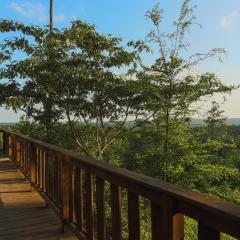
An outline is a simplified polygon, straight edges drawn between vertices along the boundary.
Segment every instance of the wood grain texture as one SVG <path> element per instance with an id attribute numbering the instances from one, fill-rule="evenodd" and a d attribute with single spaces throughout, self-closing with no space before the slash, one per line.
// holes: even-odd
<path id="1" fill-rule="evenodd" d="M 3 240 L 41 240 L 76 240 L 77 238 L 69 230 L 63 234 L 60 233 L 61 225 L 61 221 L 45 203 L 37 192 L 31 192 L 31 187 L 30 183 L 26 181 L 24 177 L 14 166 L 8 159 L 0 156 L 0 239 Z"/>
<path id="2" fill-rule="evenodd" d="M 104 191 L 104 180 L 100 178 L 96 178 L 96 200 L 97 218 L 97 239 L 100 240 L 105 240 L 106 238 L 105 214 L 105 210 Z"/>
<path id="3" fill-rule="evenodd" d="M 86 207 L 87 205 L 86 212 L 86 224 L 87 236 L 88 240 L 93 240 L 94 238 L 94 230 L 93 207 L 93 180 L 92 175 L 88 172 L 87 171 L 85 175 L 86 187 Z"/>
<path id="4" fill-rule="evenodd" d="M 223 240 L 223 235 L 218 231 L 209 227 L 210 226 L 207 226 L 199 222 L 198 225 L 198 239 L 201 240 Z"/>
<path id="5" fill-rule="evenodd" d="M 182 240 L 184 235 L 184 226 L 183 215 L 187 216 L 196 220 L 201 223 L 199 231 L 200 238 L 208 233 L 208 236 L 215 235 L 216 231 L 226 233 L 240 240 L 240 206 L 203 194 L 187 190 L 181 187 L 130 171 L 129 170 L 112 166 L 102 161 L 98 161 L 78 154 L 59 147 L 36 140 L 20 134 L 4 131 L 5 141 L 4 145 L 7 153 L 13 162 L 16 160 L 17 153 L 16 142 L 21 141 L 21 159 L 20 164 L 26 177 L 29 177 L 30 149 L 31 143 L 38 149 L 44 149 L 45 157 L 44 173 L 45 183 L 45 192 L 43 193 L 38 189 L 39 193 L 44 197 L 47 202 L 50 198 L 50 205 L 53 204 L 52 208 L 56 207 L 52 201 L 50 193 L 52 189 L 51 173 L 53 168 L 50 163 L 51 160 L 49 154 L 58 155 L 62 157 L 60 170 L 61 178 L 61 197 L 62 202 L 64 219 L 69 227 L 72 225 L 76 226 L 76 222 L 69 221 L 69 208 L 72 209 L 69 205 L 69 198 L 74 206 L 78 206 L 78 195 L 74 201 L 74 195 L 71 190 L 69 195 L 69 190 L 73 183 L 70 181 L 67 173 L 62 166 L 66 165 L 66 169 L 70 165 L 76 168 L 82 169 L 87 174 L 84 179 L 83 203 L 84 213 L 84 229 L 79 232 L 80 226 L 76 229 L 80 235 L 87 235 L 88 239 L 94 239 L 96 232 L 96 221 L 93 217 L 95 209 L 95 183 L 92 179 L 102 179 L 106 182 L 110 183 L 111 189 L 112 234 L 114 240 L 121 239 L 121 199 L 120 188 L 132 193 L 136 196 L 140 196 L 149 200 L 152 202 L 152 233 L 153 239 L 159 239 L 159 235 L 162 239 L 167 239 Z M 130 236 L 137 236 L 138 226 L 134 224 L 138 217 L 132 220 L 130 215 Z M 97 203 L 98 209 L 102 209 L 102 197 L 100 193 L 97 198 L 101 200 Z M 135 206 L 136 200 L 133 196 L 128 203 Z M 137 212 L 133 207 L 129 206 L 132 211 Z M 102 218 L 101 210 L 99 216 Z"/>
<path id="6" fill-rule="evenodd" d="M 120 240 L 122 239 L 122 235 L 121 216 L 121 189 L 120 187 L 113 184 L 112 183 L 110 187 L 111 193 L 111 203 L 112 221 L 112 239 L 116 240 Z"/>
<path id="7" fill-rule="evenodd" d="M 134 194 L 135 193 L 128 192 L 128 222 L 129 236 L 129 240 L 140 240 L 140 224 L 139 207 L 139 199 L 138 195 Z"/>

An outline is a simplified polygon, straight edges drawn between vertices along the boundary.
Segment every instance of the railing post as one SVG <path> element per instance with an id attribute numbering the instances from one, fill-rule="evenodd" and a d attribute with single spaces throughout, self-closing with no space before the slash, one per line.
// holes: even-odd
<path id="1" fill-rule="evenodd" d="M 173 199 L 169 197 L 163 197 L 162 204 L 160 205 L 154 202 L 151 203 L 152 228 L 152 240 L 183 240 L 184 238 L 184 219 L 182 215 L 175 212 L 175 205 Z"/>

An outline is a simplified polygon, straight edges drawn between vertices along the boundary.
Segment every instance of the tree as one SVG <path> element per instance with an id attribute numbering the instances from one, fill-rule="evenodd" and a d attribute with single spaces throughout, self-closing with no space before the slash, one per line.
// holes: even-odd
<path id="1" fill-rule="evenodd" d="M 70 47 L 71 55 L 66 57 L 66 60 L 62 61 L 58 71 L 59 77 L 62 81 L 54 87 L 58 90 L 54 93 L 55 102 L 67 120 L 72 137 L 79 147 L 86 155 L 94 157 L 101 160 L 105 151 L 117 138 L 136 127 L 140 121 L 135 121 L 134 117 L 141 115 L 143 121 L 150 118 L 149 114 L 142 117 L 141 99 L 138 82 L 125 73 L 117 74 L 115 69 L 129 68 L 131 69 L 136 67 L 136 63 L 139 59 L 137 51 L 129 52 L 120 46 L 121 39 L 108 36 L 101 35 L 96 32 L 94 26 L 90 26 L 80 21 L 76 21 L 71 28 L 64 31 L 64 39 Z M 128 126 L 129 117 L 132 117 L 131 126 Z"/>
<path id="2" fill-rule="evenodd" d="M 53 5 L 54 1 L 50 0 L 50 7 L 49 30 L 49 34 L 46 29 L 42 29 L 38 27 L 30 26 L 26 26 L 22 24 L 16 22 L 5 20 L 1 20 L 1 32 L 21 32 L 23 36 L 10 39 L 6 40 L 1 46 L 2 50 L 1 59 L 1 64 L 5 63 L 8 68 L 2 68 L 2 78 L 10 79 L 10 81 L 2 84 L 0 89 L 2 93 L 2 103 L 5 101 L 7 103 L 7 107 L 12 107 L 15 111 L 22 105 L 19 97 L 21 87 L 18 80 L 16 80 L 18 74 L 16 69 L 13 68 L 17 66 L 17 63 L 14 67 L 14 51 L 19 50 L 23 52 L 29 56 L 33 53 L 38 46 L 45 40 L 51 42 L 51 38 L 54 30 L 53 25 L 53 20 L 54 14 Z M 53 142 L 52 128 L 59 118 L 53 113 L 52 105 L 49 97 L 49 93 L 45 87 L 44 95 L 46 95 L 42 101 L 42 110 L 39 119 L 40 123 L 44 125 L 46 130 L 46 136 L 45 140 L 48 142 Z M 49 62 L 53 62 L 53 56 L 50 55 L 53 51 L 49 43 L 48 48 L 49 46 L 48 52 L 45 56 L 49 58 Z M 31 114 L 25 107 L 20 108 L 25 112 L 28 111 L 27 115 Z M 23 79 L 27 74 L 23 77 L 24 73 L 19 72 L 19 77 Z M 45 82 L 44 85 L 48 85 L 49 79 L 44 79 Z M 32 36 L 34 40 L 32 45 L 30 44 L 31 38 Z"/>
<path id="3" fill-rule="evenodd" d="M 221 115 L 225 112 L 224 111 L 220 109 L 220 105 L 215 101 L 214 102 L 213 100 L 211 109 L 206 113 L 206 117 L 205 121 L 206 127 L 205 137 L 203 138 L 204 146 L 207 150 L 209 155 L 210 160 L 220 162 L 220 159 L 224 157 L 229 154 L 230 150 L 232 150 L 235 148 L 235 144 L 233 139 L 232 137 L 228 132 L 227 126 L 226 123 L 226 118 Z"/>
<path id="4" fill-rule="evenodd" d="M 212 139 L 219 139 L 220 135 L 222 135 L 224 131 L 225 133 L 226 131 L 226 117 L 223 117 L 223 115 L 224 111 L 220 109 L 220 105 L 215 101 L 212 101 L 212 106 L 211 108 L 206 114 L 205 124 L 207 125 L 207 129 L 208 137 Z"/>
<path id="5" fill-rule="evenodd" d="M 78 20 L 72 22 L 71 27 L 61 30 L 56 30 L 49 35 L 47 29 L 32 27 L 10 21 L 2 21 L 2 32 L 21 31 L 25 36 L 21 38 L 7 39 L 2 46 L 2 50 L 9 53 L 10 63 L 2 69 L 2 76 L 16 83 L 21 79 L 25 83 L 19 89 L 18 100 L 22 102 L 21 109 L 26 113 L 26 117 L 42 124 L 46 127 L 47 132 L 51 131 L 56 123 L 62 119 L 68 121 L 70 132 L 70 139 L 75 141 L 80 151 L 90 156 L 100 159 L 107 147 L 121 135 L 139 125 L 139 115 L 145 119 L 151 118 L 142 114 L 142 102 L 139 89 L 138 82 L 125 74 L 114 73 L 115 69 L 125 67 L 130 69 L 135 68 L 139 59 L 137 51 L 128 52 L 120 45 L 121 39 L 103 35 L 96 32 L 95 27 Z M 21 60 L 15 61 L 11 57 L 15 50 L 21 50 L 26 53 L 27 57 Z M 133 121 L 131 126 L 127 129 L 126 123 L 130 115 L 138 117 L 138 122 Z M 27 35 L 34 37 L 35 41 L 30 43 Z"/>
<path id="6" fill-rule="evenodd" d="M 161 156 L 162 168 L 162 179 L 166 180 L 166 170 L 170 162 L 173 161 L 174 154 L 176 129 L 186 124 L 191 115 L 196 110 L 192 108 L 193 104 L 201 100 L 202 96 L 210 96 L 216 93 L 229 93 L 233 88 L 233 86 L 226 86 L 219 80 L 215 74 L 211 73 L 204 73 L 200 75 L 194 74 L 193 68 L 203 61 L 209 58 L 216 57 L 220 60 L 221 55 L 225 54 L 225 49 L 217 48 L 211 50 L 205 54 L 195 54 L 185 57 L 189 45 L 185 40 L 186 35 L 189 31 L 195 20 L 193 13 L 193 9 L 190 5 L 190 0 L 185 0 L 182 5 L 179 18 L 173 24 L 174 28 L 174 32 L 166 33 L 161 31 L 161 26 L 163 10 L 160 9 L 158 4 L 151 10 L 147 12 L 147 17 L 153 22 L 154 28 L 147 36 L 148 42 L 155 45 L 158 49 L 159 55 L 154 63 L 150 67 L 146 67 L 138 74 L 138 78 L 141 79 L 143 87 L 146 89 L 145 93 L 148 111 L 155 112 L 154 117 L 154 121 L 160 130 L 163 144 L 163 151 Z"/>

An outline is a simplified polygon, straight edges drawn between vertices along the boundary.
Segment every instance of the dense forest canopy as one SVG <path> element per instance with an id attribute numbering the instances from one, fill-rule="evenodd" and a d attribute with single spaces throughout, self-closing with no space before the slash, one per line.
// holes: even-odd
<path id="1" fill-rule="evenodd" d="M 0 20 L 0 33 L 16 33 L 16 37 L 3 39 L 0 46 L 1 79 L 0 88 L 0 106 L 24 112 L 23 121 L 17 124 L 13 129 L 36 138 L 53 143 L 91 157 L 133 170 L 156 178 L 184 186 L 194 190 L 217 196 L 238 203 L 240 198 L 240 126 L 228 126 L 218 103 L 214 101 L 206 114 L 204 126 L 199 127 L 190 125 L 191 116 L 199 110 L 192 107 L 204 97 L 212 97 L 215 93 L 222 94 L 230 93 L 235 87 L 226 85 L 213 73 L 194 74 L 193 69 L 206 59 L 213 58 L 220 60 L 225 50 L 217 47 L 204 54 L 197 53 L 185 58 L 189 45 L 185 39 L 196 20 L 190 0 L 184 0 L 179 17 L 173 24 L 174 32 L 162 32 L 161 25 L 163 13 L 158 4 L 145 14 L 154 26 L 144 41 L 140 40 L 129 42 L 127 48 L 123 47 L 122 39 L 98 33 L 94 26 L 79 20 L 74 20 L 69 27 L 62 29 L 54 29 L 51 22 L 50 29 L 36 26 L 30 26 L 10 20 Z M 142 51 L 150 54 L 153 48 L 156 52 L 157 57 L 152 65 L 146 66 L 141 56 Z M 14 58 L 19 51 L 24 53 L 25 58 L 19 59 Z M 122 72 L 117 74 L 116 69 Z"/>

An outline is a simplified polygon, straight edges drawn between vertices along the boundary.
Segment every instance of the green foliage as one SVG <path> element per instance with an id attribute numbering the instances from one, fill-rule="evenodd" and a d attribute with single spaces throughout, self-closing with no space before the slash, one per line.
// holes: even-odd
<path id="1" fill-rule="evenodd" d="M 24 111 L 25 115 L 20 123 L 13 127 L 12 130 L 31 136 L 106 162 L 192 189 L 239 203 L 240 195 L 239 186 L 240 180 L 240 127 L 228 127 L 216 101 L 206 115 L 205 126 L 193 129 L 189 122 L 191 114 L 198 110 L 191 107 L 205 96 L 211 96 L 216 93 L 230 93 L 234 86 L 227 86 L 213 73 L 194 74 L 193 68 L 206 59 L 216 57 L 220 60 L 225 51 L 219 48 L 212 49 L 207 53 L 188 56 L 185 52 L 189 45 L 184 39 L 195 21 L 194 8 L 190 6 L 190 0 L 184 0 L 179 17 L 173 24 L 175 31 L 167 33 L 160 31 L 163 12 L 157 5 L 145 15 L 153 22 L 154 28 L 147 36 L 147 42 L 139 41 L 127 43 L 134 51 L 124 49 L 121 39 L 98 33 L 94 26 L 79 20 L 73 21 L 69 28 L 52 30 L 50 34 L 48 29 L 35 26 L 27 26 L 17 22 L 6 20 L 0 20 L 0 32 L 5 33 L 15 32 L 17 37 L 4 39 L 0 46 L 0 78 L 8 81 L 0 84 L 0 106 Z M 150 239 L 150 203 L 145 199 L 140 198 L 141 216 L 141 239 Z M 149 52 L 153 45 L 157 46 L 159 54 L 152 66 L 144 66 L 139 55 L 143 50 Z M 186 219 L 187 239 L 195 239 L 197 229 L 194 220 Z M 106 191 L 106 209 L 107 231 L 111 235 L 109 224 L 111 220 L 109 185 Z M 123 222 L 124 238 L 127 238 L 127 196 L 123 193 Z M 25 54 L 23 59 L 15 59 L 16 50 Z M 117 75 L 116 69 L 123 73 Z"/>
<path id="2" fill-rule="evenodd" d="M 115 69 L 125 67 L 131 71 L 137 67 L 137 63 L 140 59 L 137 51 L 128 52 L 120 45 L 121 39 L 99 34 L 95 31 L 95 26 L 89 25 L 79 20 L 73 21 L 70 27 L 47 34 L 46 28 L 41 30 L 35 26 L 31 32 L 27 26 L 10 21 L 2 20 L 2 32 L 11 31 L 22 31 L 23 37 L 5 40 L 1 47 L 3 52 L 9 52 L 9 61 L 1 71 L 2 78 L 8 79 L 15 84 L 17 89 L 14 93 L 6 91 L 10 89 L 9 83 L 6 87 L 4 96 L 6 105 L 15 109 L 20 109 L 26 113 L 25 117 L 44 125 L 48 135 L 52 135 L 52 128 L 62 119 L 66 119 L 72 134 L 72 138 L 84 154 L 100 159 L 109 145 L 125 131 L 125 125 L 127 118 L 131 115 L 140 114 L 141 97 L 139 96 L 138 83 L 125 74 L 114 74 Z M 82 139 L 81 134 L 77 135 L 76 123 L 85 124 L 93 135 L 88 139 Z M 21 50 L 27 54 L 25 59 L 15 61 L 13 57 L 15 50 Z M 32 35 L 36 41 L 28 42 L 28 35 Z M 52 137 L 46 137 L 46 141 L 54 142 Z M 23 85 L 19 86 L 19 81 L 24 81 Z M 96 131 L 91 131 L 94 124 Z M 139 47 L 140 42 L 136 43 Z M 6 23 L 8 27 L 4 27 Z"/>

